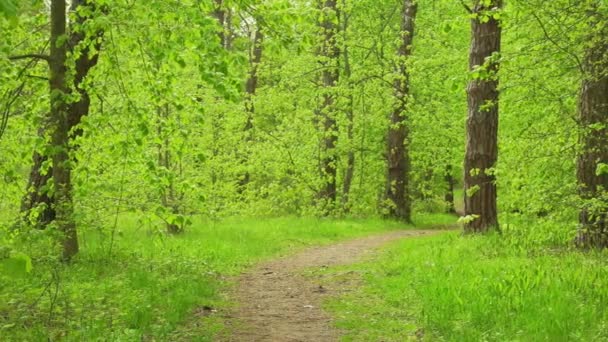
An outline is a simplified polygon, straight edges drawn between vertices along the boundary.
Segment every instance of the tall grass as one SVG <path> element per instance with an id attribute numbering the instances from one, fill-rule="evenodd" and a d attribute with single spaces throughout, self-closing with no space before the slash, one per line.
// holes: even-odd
<path id="1" fill-rule="evenodd" d="M 106 340 L 119 341 L 164 340 L 210 340 L 218 326 L 213 320 L 200 317 L 193 313 L 197 307 L 222 308 L 229 304 L 222 300 L 221 293 L 229 286 L 228 277 L 263 259 L 293 252 L 312 244 L 324 244 L 343 239 L 394 229 L 408 228 L 401 224 L 379 220 L 329 220 L 309 218 L 247 219 L 231 219 L 219 222 L 199 220 L 183 235 L 173 237 L 162 234 L 129 216 L 122 216 L 115 229 L 100 231 L 83 229 L 81 236 L 82 251 L 71 265 L 63 265 L 56 261 L 56 252 L 49 232 L 32 232 L 25 241 L 21 241 L 19 248 L 28 252 L 33 258 L 33 270 L 27 277 L 16 279 L 0 275 L 0 341 L 85 341 Z M 182 328 L 185 322 L 199 319 L 197 331 Z"/>
<path id="2" fill-rule="evenodd" d="M 360 291 L 332 301 L 328 305 L 338 318 L 338 325 L 349 330 L 348 341 L 401 341 L 417 338 L 433 341 L 608 341 L 608 252 L 578 252 L 558 243 L 563 241 L 566 234 L 558 234 L 553 237 L 538 233 L 547 227 L 525 227 L 533 232 L 526 236 L 514 225 L 500 235 L 462 237 L 457 231 L 430 238 L 406 240 L 392 247 L 377 260 L 347 269 L 362 272 L 366 285 Z M 544 240 L 536 240 L 537 236 L 545 236 Z"/>

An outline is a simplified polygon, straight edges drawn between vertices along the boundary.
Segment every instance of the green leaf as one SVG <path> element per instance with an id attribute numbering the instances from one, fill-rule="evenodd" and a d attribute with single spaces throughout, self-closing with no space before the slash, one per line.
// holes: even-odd
<path id="1" fill-rule="evenodd" d="M 9 258 L 0 261 L 0 269 L 2 272 L 10 277 L 16 278 L 19 277 L 23 277 L 30 273 L 32 269 L 32 265 L 31 258 L 27 255 L 23 253 L 19 252 L 12 252 Z"/>
<path id="2" fill-rule="evenodd" d="M 598 163 L 596 170 L 596 176 L 607 175 L 608 175 L 608 164 L 604 163 Z"/>

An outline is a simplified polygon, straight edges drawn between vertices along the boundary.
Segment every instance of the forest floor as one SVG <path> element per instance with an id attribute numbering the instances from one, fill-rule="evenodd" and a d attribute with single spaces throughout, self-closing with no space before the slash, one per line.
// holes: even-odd
<path id="1" fill-rule="evenodd" d="M 339 330 L 335 328 L 330 315 L 322 310 L 322 302 L 329 297 L 335 297 L 354 290 L 360 282 L 356 277 L 347 277 L 338 282 L 311 275 L 317 270 L 352 264 L 371 257 L 381 247 L 393 241 L 410 237 L 430 236 L 441 232 L 441 230 L 403 230 L 373 235 L 327 246 L 311 248 L 297 254 L 262 263 L 238 277 L 237 284 L 231 295 L 237 303 L 236 307 L 227 314 L 226 330 L 231 330 L 222 339 L 226 341 L 337 341 L 341 335 Z"/>

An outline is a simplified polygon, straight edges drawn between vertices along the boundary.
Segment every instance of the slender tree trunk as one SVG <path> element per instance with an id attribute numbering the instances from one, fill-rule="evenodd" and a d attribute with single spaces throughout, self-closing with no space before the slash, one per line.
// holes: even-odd
<path id="1" fill-rule="evenodd" d="M 229 31 L 226 27 L 230 26 L 228 21 L 230 16 L 223 0 L 213 0 L 214 8 L 212 15 L 217 21 L 220 27 L 217 33 L 219 38 L 221 47 L 226 50 L 229 50 L 231 45 L 230 39 L 231 39 Z M 212 134 L 212 155 L 214 160 L 220 155 L 221 143 L 221 139 L 223 135 L 223 130 L 224 115 L 220 111 L 212 114 L 211 118 Z M 222 178 L 222 173 L 220 169 L 212 163 L 211 168 L 211 179 L 213 192 L 216 193 L 218 181 Z M 220 97 L 216 97 L 216 101 L 220 101 Z"/>
<path id="2" fill-rule="evenodd" d="M 454 200 L 454 187 L 455 181 L 452 172 L 452 165 L 447 164 L 446 168 L 444 181 L 445 179 L 446 190 L 445 197 L 444 197 L 446 205 L 446 213 L 455 214 L 456 212 Z"/>
<path id="3" fill-rule="evenodd" d="M 169 135 L 162 130 L 169 119 L 170 111 L 169 104 L 164 104 L 166 105 L 157 107 L 157 133 L 160 141 L 157 146 L 158 156 L 158 164 L 166 175 L 169 180 L 167 185 L 163 185 L 161 197 L 161 205 L 169 212 L 175 215 L 179 214 L 179 206 L 177 202 L 174 183 L 172 175 L 173 169 L 172 155 L 171 155 Z M 183 230 L 181 226 L 171 221 L 167 221 L 166 226 L 167 233 L 174 235 L 182 232 Z"/>
<path id="4" fill-rule="evenodd" d="M 469 64 L 471 71 L 481 68 L 490 76 L 478 77 L 470 81 L 467 89 L 468 99 L 467 138 L 465 162 L 465 215 L 475 219 L 465 224 L 465 232 L 485 232 L 492 229 L 498 229 L 497 210 L 496 200 L 497 196 L 495 177 L 493 173 L 498 154 L 497 142 L 499 102 L 498 79 L 499 57 L 501 38 L 501 29 L 499 21 L 491 15 L 501 10 L 502 0 L 491 0 L 487 6 L 487 1 L 477 0 L 472 12 L 473 17 L 471 21 L 472 33 Z"/>
<path id="5" fill-rule="evenodd" d="M 79 94 L 78 100 L 67 104 L 67 113 L 68 129 L 71 133 L 69 137 L 72 141 L 84 133 L 78 126 L 84 116 L 88 115 L 90 106 L 90 97 L 86 89 L 82 87 L 83 82 L 91 69 L 97 64 L 104 32 L 99 30 L 93 38 L 93 42 L 89 44 L 84 44 L 86 36 L 81 27 L 89 18 L 90 13 L 86 15 L 76 15 L 75 25 L 71 29 L 68 48 L 74 53 L 78 50 L 78 57 L 75 62 L 74 86 L 73 90 Z M 43 170 L 43 165 L 49 158 L 35 151 L 32 158 L 33 163 L 30 173 L 27 189 L 22 201 L 21 208 L 22 215 L 27 222 L 33 223 L 40 228 L 45 228 L 55 217 L 54 199 L 48 194 L 47 183 L 53 175 L 52 166 L 47 170 Z M 77 13 L 78 6 L 90 6 L 94 13 L 96 8 L 85 0 L 72 0 L 71 11 Z M 49 127 L 41 127 L 38 132 L 39 136 L 45 136 Z M 38 217 L 31 217 L 32 211 L 37 208 Z M 95 52 L 91 54 L 91 45 Z"/>
<path id="6" fill-rule="evenodd" d="M 225 5 L 224 0 L 214 0 L 214 10 L 212 14 L 218 22 L 221 27 L 221 29 L 218 33 L 222 47 L 227 50 L 230 50 L 232 47 L 232 38 L 231 15 L 232 17 L 231 11 L 227 9 Z"/>
<path id="7" fill-rule="evenodd" d="M 318 0 L 321 18 L 319 25 L 322 33 L 322 44 L 318 51 L 319 61 L 322 67 L 322 98 L 320 106 L 316 113 L 322 135 L 321 146 L 320 175 L 324 182 L 318 193 L 318 198 L 322 204 L 324 213 L 327 215 L 334 209 L 336 198 L 337 159 L 336 155 L 337 135 L 337 127 L 335 103 L 336 99 L 335 89 L 339 78 L 338 58 L 340 54 L 337 44 L 338 17 L 337 0 Z"/>
<path id="8" fill-rule="evenodd" d="M 254 34 L 253 41 L 253 48 L 251 49 L 249 61 L 250 65 L 249 75 L 246 83 L 245 108 L 247 116 L 246 123 L 243 130 L 244 132 L 246 149 L 253 139 L 252 133 L 253 129 L 253 120 L 255 112 L 254 101 L 258 86 L 258 68 L 262 58 L 263 50 L 263 46 L 262 46 L 264 38 L 263 32 L 261 32 L 260 23 L 258 19 L 258 26 Z M 239 181 L 239 186 L 241 193 L 250 182 L 250 174 L 248 170 L 246 170 L 241 177 Z M 249 162 L 249 156 L 247 151 L 241 163 L 247 167 Z"/>
<path id="9" fill-rule="evenodd" d="M 385 197 L 388 202 L 388 217 L 411 223 L 411 197 L 409 191 L 410 158 L 409 153 L 409 132 L 407 112 L 407 107 L 410 94 L 409 83 L 409 72 L 407 64 L 407 59 L 411 54 L 417 10 L 417 5 L 414 0 L 404 0 L 403 4 L 401 20 L 400 44 L 397 56 L 397 71 L 394 84 L 395 99 L 396 103 L 390 117 L 390 124 L 387 136 L 387 171 Z"/>
<path id="10" fill-rule="evenodd" d="M 351 68 L 347 32 L 349 23 L 348 22 L 349 17 L 347 13 L 340 17 L 342 18 L 342 38 L 344 41 L 343 46 L 344 74 L 346 80 L 348 91 L 346 107 L 347 133 L 348 147 L 346 168 L 344 174 L 342 192 L 342 210 L 347 214 L 350 210 L 350 206 L 349 202 L 350 198 L 350 191 L 354 176 L 355 160 L 355 152 L 353 148 L 354 138 L 354 104 L 352 76 L 352 72 Z M 345 1 L 343 1 L 344 6 Z"/>
<path id="11" fill-rule="evenodd" d="M 79 95 L 78 100 L 69 105 L 69 117 L 68 121 L 71 132 L 70 138 L 73 139 L 82 136 L 83 130 L 78 126 L 84 116 L 88 115 L 90 107 L 90 96 L 87 90 L 83 87 L 83 83 L 92 68 L 96 66 L 98 62 L 104 31 L 99 29 L 93 36 L 88 38 L 92 39 L 92 43 L 88 44 L 85 40 L 87 38 L 86 34 L 83 27 L 86 21 L 92 19 L 87 15 L 76 15 L 76 25 L 73 25 L 70 34 L 69 47 L 72 53 L 79 51 L 78 57 L 75 62 L 74 89 Z M 88 6 L 93 12 L 97 10 L 95 5 L 90 4 L 91 0 L 72 0 L 71 11 L 78 14 L 77 9 L 80 7 Z M 100 10 L 105 11 L 105 7 Z"/>
<path id="12" fill-rule="evenodd" d="M 577 175 L 580 196 L 585 202 L 579 214 L 579 231 L 576 243 L 583 248 L 608 248 L 608 170 L 600 171 L 599 164 L 608 165 L 608 25 L 607 18 L 598 13 L 596 6 L 589 9 L 590 33 L 588 41 L 593 43 L 587 49 L 584 64 L 585 75 L 582 82 L 579 103 L 579 122 L 582 133 L 580 139 L 581 150 L 577 162 Z M 591 201 L 596 202 L 593 207 Z"/>

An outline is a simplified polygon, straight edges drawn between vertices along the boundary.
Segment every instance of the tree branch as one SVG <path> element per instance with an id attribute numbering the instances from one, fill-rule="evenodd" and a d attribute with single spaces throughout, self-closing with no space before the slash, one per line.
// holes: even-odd
<path id="1" fill-rule="evenodd" d="M 532 15 L 535 19 L 539 25 L 546 39 L 550 42 L 560 50 L 562 51 L 573 58 L 576 63 L 579 70 L 583 73 L 584 73 L 584 69 L 583 64 L 579 57 L 574 53 L 561 45 L 550 36 L 545 26 L 539 17 L 539 16 L 534 13 L 532 13 Z"/>
<path id="2" fill-rule="evenodd" d="M 48 62 L 50 61 L 50 57 L 49 55 L 39 54 L 23 54 L 25 55 L 8 56 L 9 60 L 13 60 L 30 59 L 39 59 L 44 60 Z"/>
<path id="3" fill-rule="evenodd" d="M 473 10 L 462 0 L 460 2 L 469 14 L 473 14 Z"/>

